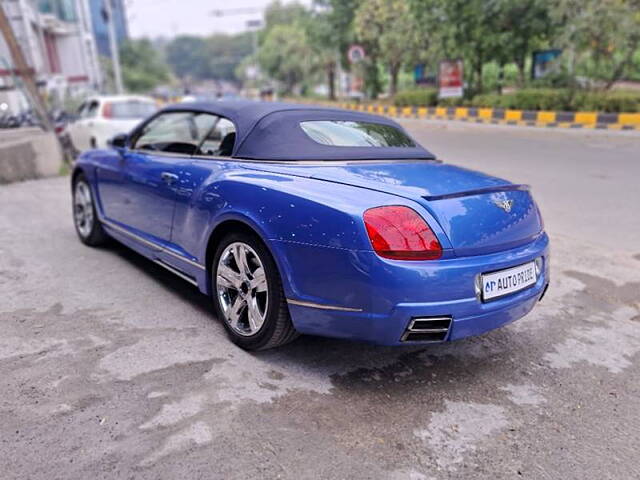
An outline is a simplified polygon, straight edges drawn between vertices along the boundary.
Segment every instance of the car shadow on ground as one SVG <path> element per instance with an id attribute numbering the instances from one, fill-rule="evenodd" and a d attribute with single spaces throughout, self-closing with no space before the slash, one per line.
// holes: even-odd
<path id="1" fill-rule="evenodd" d="M 169 292 L 194 306 L 203 313 L 215 319 L 213 312 L 213 307 L 209 298 L 201 293 L 198 288 L 181 279 L 174 274 L 163 268 L 154 262 L 122 244 L 116 241 L 111 240 L 105 248 L 136 268 L 138 271 L 142 272 L 154 280 Z"/>
<path id="2" fill-rule="evenodd" d="M 514 335 L 507 330 L 501 329 L 482 336 L 445 344 L 419 345 L 410 345 L 398 347 L 388 347 L 347 340 L 303 335 L 292 343 L 273 350 L 245 353 L 257 360 L 271 364 L 273 369 L 287 371 L 292 365 L 310 375 L 339 376 L 356 372 L 365 379 L 369 370 L 384 371 L 392 376 L 394 382 L 398 382 L 397 375 L 412 378 L 420 371 L 422 376 L 424 368 L 437 375 L 436 369 L 444 372 L 443 368 L 448 370 L 455 364 L 470 374 L 476 374 L 496 361 L 496 356 L 513 356 L 514 349 L 522 347 L 521 341 L 513 341 Z M 196 288 L 136 252 L 117 242 L 112 242 L 107 248 L 116 255 L 161 285 L 171 294 L 195 307 L 212 321 L 217 322 L 210 299 Z M 438 366 L 446 356 L 446 366 Z M 416 369 L 420 365 L 414 373 L 405 373 Z M 220 328 L 220 334 L 225 335 Z M 222 338 L 225 342 L 230 340 Z"/>

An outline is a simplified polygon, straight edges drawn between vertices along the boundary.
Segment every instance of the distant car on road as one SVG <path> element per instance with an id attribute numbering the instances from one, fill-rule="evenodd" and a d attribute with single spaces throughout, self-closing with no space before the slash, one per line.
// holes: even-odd
<path id="1" fill-rule="evenodd" d="M 116 134 L 130 131 L 143 120 L 156 112 L 158 108 L 154 99 L 146 96 L 118 95 L 120 96 L 97 96 L 89 98 L 79 106 L 76 120 L 68 125 L 67 130 L 74 148 L 78 151 L 82 151 L 93 148 L 106 148 L 110 139 Z"/>
<path id="2" fill-rule="evenodd" d="M 74 220 L 80 240 L 91 247 L 113 237 L 211 296 L 217 313 L 232 340 L 245 349 L 263 349 L 281 345 L 303 333 L 398 345 L 443 342 L 480 334 L 525 316 L 543 296 L 549 283 L 548 241 L 539 211 L 527 187 L 440 162 L 389 118 L 329 108 L 273 103 L 221 102 L 170 105 L 131 131 L 113 138 L 113 149 L 88 151 L 79 157 L 72 176 Z"/>

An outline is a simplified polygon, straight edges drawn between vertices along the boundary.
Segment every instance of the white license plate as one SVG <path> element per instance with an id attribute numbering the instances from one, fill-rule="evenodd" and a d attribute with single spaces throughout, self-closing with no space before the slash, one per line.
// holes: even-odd
<path id="1" fill-rule="evenodd" d="M 482 275 L 482 297 L 485 301 L 513 293 L 524 289 L 536 283 L 535 262 L 531 262 L 519 266 Z"/>

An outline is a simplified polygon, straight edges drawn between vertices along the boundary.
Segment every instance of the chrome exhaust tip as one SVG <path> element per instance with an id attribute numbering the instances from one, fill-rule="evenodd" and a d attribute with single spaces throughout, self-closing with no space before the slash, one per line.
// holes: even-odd
<path id="1" fill-rule="evenodd" d="M 418 317 L 412 318 L 410 323 L 401 338 L 401 342 L 440 342 L 445 341 L 448 336 L 452 321 L 452 317 Z"/>

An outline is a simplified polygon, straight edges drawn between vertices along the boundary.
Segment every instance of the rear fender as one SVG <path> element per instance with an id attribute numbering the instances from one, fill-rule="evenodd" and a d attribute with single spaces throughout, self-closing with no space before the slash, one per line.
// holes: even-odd
<path id="1" fill-rule="evenodd" d="M 181 235 L 185 242 L 198 242 L 192 250 L 185 246 L 188 251 L 198 251 L 198 258 L 206 259 L 206 249 L 212 234 L 219 225 L 228 220 L 240 221 L 248 226 L 258 234 L 270 250 L 280 270 L 286 295 L 300 295 L 303 291 L 294 284 L 296 280 L 290 273 L 297 270 L 291 263 L 300 261 L 299 255 L 293 259 L 291 253 L 296 245 L 321 248 L 328 262 L 333 258 L 327 251 L 335 250 L 335 262 L 345 254 L 371 251 L 371 246 L 362 218 L 363 212 L 370 208 L 383 205 L 405 205 L 418 211 L 431 224 L 445 251 L 450 245 L 443 231 L 424 207 L 411 200 L 380 192 L 306 178 L 255 171 L 229 175 L 205 186 L 196 196 L 198 205 L 189 209 L 189 218 L 184 224 L 187 229 L 201 225 L 208 227 L 200 233 L 184 231 Z"/>

